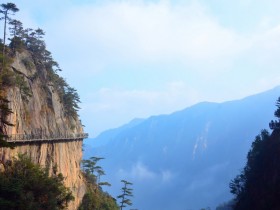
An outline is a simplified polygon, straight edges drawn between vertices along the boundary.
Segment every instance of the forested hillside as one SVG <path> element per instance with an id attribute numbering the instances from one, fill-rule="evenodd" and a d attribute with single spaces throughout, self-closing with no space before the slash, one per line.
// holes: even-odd
<path id="1" fill-rule="evenodd" d="M 279 198 L 280 194 L 280 145 L 280 96 L 276 102 L 277 109 L 275 113 L 276 120 L 271 121 L 270 126 L 273 132 L 270 134 L 267 130 L 263 130 L 260 135 L 257 136 L 252 144 L 251 148 L 247 155 L 247 162 L 240 174 L 236 176 L 236 178 L 231 181 L 230 185 L 231 191 L 235 196 L 235 203 L 232 209 L 241 210 L 253 209 L 258 210 L 273 210 L 280 209 L 280 202 Z"/>

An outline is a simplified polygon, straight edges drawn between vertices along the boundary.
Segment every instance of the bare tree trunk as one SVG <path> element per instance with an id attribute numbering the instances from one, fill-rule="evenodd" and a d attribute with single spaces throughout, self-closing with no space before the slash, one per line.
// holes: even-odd
<path id="1" fill-rule="evenodd" d="M 4 25 L 4 32 L 3 47 L 3 58 L 2 65 L 3 63 L 3 68 L 4 70 L 5 60 L 5 47 L 6 33 L 6 27 L 7 15 L 8 11 L 9 10 L 5 11 L 5 15 L 4 20 L 5 18 Z"/>

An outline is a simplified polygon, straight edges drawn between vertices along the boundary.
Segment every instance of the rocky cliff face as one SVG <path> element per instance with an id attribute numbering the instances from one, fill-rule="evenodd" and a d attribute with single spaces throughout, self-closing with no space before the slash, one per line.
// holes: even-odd
<path id="1" fill-rule="evenodd" d="M 54 88 L 54 84 L 47 79 L 47 70 L 34 61 L 32 56 L 28 51 L 24 50 L 20 52 L 17 52 L 10 67 L 10 71 L 14 73 L 24 81 L 29 91 L 30 96 L 24 95 L 23 90 L 16 86 L 6 90 L 7 99 L 10 101 L 9 105 L 13 112 L 8 119 L 14 126 L 6 128 L 9 135 L 19 134 L 32 135 L 38 135 L 47 137 L 51 135 L 64 135 L 78 133 L 82 133 L 83 129 L 80 120 L 76 117 L 66 115 L 65 109 L 60 99 L 58 91 Z M 72 191 L 75 197 L 75 201 L 70 204 L 69 209 L 77 209 L 85 192 L 85 185 L 81 174 L 79 165 L 82 158 L 82 139 L 79 140 L 63 142 L 39 142 L 28 144 L 17 144 L 16 149 L 1 148 L 0 156 L 0 160 L 5 161 L 15 156 L 19 153 L 25 153 L 29 155 L 35 163 L 52 168 L 56 164 L 58 172 L 62 173 L 65 178 L 65 183 Z"/>

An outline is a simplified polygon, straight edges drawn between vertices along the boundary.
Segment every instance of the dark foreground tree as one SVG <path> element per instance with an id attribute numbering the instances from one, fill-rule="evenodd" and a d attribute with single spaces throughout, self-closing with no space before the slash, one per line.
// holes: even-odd
<path id="1" fill-rule="evenodd" d="M 4 166 L 5 168 L 0 174 L 0 210 L 34 210 L 38 209 L 51 210 L 66 209 L 69 202 L 74 199 L 70 190 L 63 185 L 63 177 L 61 174 L 49 176 L 49 169 L 42 169 L 39 165 L 33 164 L 27 156 L 23 155 L 19 155 L 19 158 L 12 161 L 6 162 Z"/>
<path id="2" fill-rule="evenodd" d="M 280 119 L 280 96 L 276 102 L 276 106 L 277 108 L 274 114 L 276 115 L 274 116 L 278 118 L 279 121 Z"/>
<path id="3" fill-rule="evenodd" d="M 120 204 L 120 208 L 121 210 L 126 207 L 127 207 L 127 205 L 131 206 L 132 204 L 131 200 L 127 197 L 131 197 L 133 196 L 132 191 L 134 189 L 129 188 L 130 184 L 131 185 L 133 184 L 125 180 L 122 180 L 120 181 L 124 183 L 124 186 L 122 188 L 122 194 L 116 197 L 120 199 L 121 199 Z"/>
<path id="4" fill-rule="evenodd" d="M 230 186 L 231 191 L 235 196 L 235 200 L 234 209 L 241 210 L 246 210 L 250 209 L 259 210 L 275 210 L 280 209 L 280 147 L 280 129 L 275 128 L 271 135 L 265 130 L 262 131 L 260 135 L 258 135 L 252 145 L 251 149 L 248 153 L 247 158 L 247 163 L 242 171 L 236 178 L 231 181 Z M 279 111 L 279 98 L 276 105 Z M 276 111 L 274 116 L 279 117 L 277 111 Z"/>
<path id="5" fill-rule="evenodd" d="M 269 126 L 272 130 L 276 130 L 278 129 L 279 131 L 280 127 L 280 96 L 276 102 L 277 109 L 274 113 L 275 117 L 279 118 L 277 119 L 279 120 L 271 120 L 270 124 L 269 122 Z"/>

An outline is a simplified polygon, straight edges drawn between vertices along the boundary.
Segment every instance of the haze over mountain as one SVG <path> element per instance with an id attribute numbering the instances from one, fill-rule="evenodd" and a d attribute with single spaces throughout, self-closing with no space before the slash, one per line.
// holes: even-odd
<path id="1" fill-rule="evenodd" d="M 139 119 L 119 128 L 109 130 L 92 139 L 86 140 L 84 157 L 98 156 L 107 158 L 101 164 L 107 175 L 103 178 L 114 185 L 107 189 L 114 195 L 120 194 L 121 185 L 117 185 L 121 179 L 126 179 L 134 183 L 134 190 L 133 207 L 148 210 L 168 210 L 197 209 L 208 206 L 215 207 L 231 198 L 228 185 L 231 179 L 235 177 L 244 165 L 247 153 L 254 138 L 261 130 L 268 127 L 268 122 L 274 118 L 275 102 L 279 96 L 280 86 L 271 90 L 239 100 L 220 103 L 203 102 L 180 111 L 167 115 L 153 116 L 147 119 Z"/>

